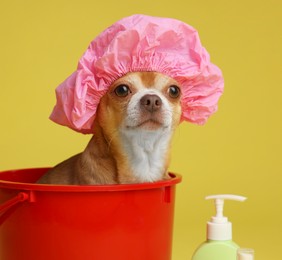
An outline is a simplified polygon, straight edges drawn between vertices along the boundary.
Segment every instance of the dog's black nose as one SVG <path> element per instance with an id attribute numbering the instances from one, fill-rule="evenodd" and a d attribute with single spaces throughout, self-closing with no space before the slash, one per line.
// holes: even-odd
<path id="1" fill-rule="evenodd" d="M 160 109 L 162 105 L 162 101 L 160 97 L 158 95 L 152 94 L 147 94 L 143 96 L 140 101 L 141 106 L 150 112 L 154 112 Z"/>

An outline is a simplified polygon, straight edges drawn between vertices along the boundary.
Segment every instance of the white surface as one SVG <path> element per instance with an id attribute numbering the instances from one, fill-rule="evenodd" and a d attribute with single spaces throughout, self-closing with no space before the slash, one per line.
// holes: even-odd
<path id="1" fill-rule="evenodd" d="M 210 221 L 208 222 L 207 223 L 207 239 L 214 240 L 232 240 L 232 225 L 228 220 L 228 218 L 223 216 L 224 200 L 246 201 L 246 197 L 236 195 L 226 194 L 221 194 L 219 195 L 211 195 L 206 197 L 205 199 L 208 200 L 213 199 L 215 204 L 216 211 L 216 215 L 212 217 Z"/>

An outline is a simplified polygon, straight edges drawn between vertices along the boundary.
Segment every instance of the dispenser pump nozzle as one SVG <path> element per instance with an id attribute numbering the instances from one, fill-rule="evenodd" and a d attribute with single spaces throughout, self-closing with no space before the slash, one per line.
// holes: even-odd
<path id="1" fill-rule="evenodd" d="M 207 238 L 211 240 L 231 240 L 232 238 L 232 224 L 228 221 L 227 217 L 224 217 L 223 213 L 224 201 L 226 200 L 245 201 L 246 197 L 235 195 L 225 194 L 221 194 L 223 195 L 211 195 L 206 197 L 205 199 L 208 200 L 213 199 L 215 203 L 216 213 L 207 224 Z"/>

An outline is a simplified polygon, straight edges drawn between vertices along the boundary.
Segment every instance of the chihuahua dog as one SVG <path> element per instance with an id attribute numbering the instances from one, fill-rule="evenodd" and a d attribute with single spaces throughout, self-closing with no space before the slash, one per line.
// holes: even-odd
<path id="1" fill-rule="evenodd" d="M 45 184 L 77 185 L 106 184 L 120 184 L 153 182 L 170 178 L 167 171 L 170 158 L 170 147 L 173 134 L 180 121 L 181 113 L 181 89 L 178 83 L 173 79 L 160 73 L 154 72 L 130 72 L 113 83 L 106 94 L 101 99 L 93 126 L 93 131 L 94 135 L 83 152 L 72 157 L 54 167 L 39 179 L 38 183 Z"/>

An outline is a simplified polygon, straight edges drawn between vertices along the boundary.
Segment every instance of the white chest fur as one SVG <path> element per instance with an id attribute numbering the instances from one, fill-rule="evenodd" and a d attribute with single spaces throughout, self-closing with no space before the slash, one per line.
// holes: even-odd
<path id="1" fill-rule="evenodd" d="M 163 176 L 165 170 L 165 163 L 167 152 L 168 147 L 170 143 L 171 135 L 171 131 L 169 128 L 163 129 L 163 128 L 155 131 L 141 130 L 143 129 L 133 130 L 125 130 L 121 131 L 121 137 L 124 151 L 129 161 L 130 166 L 134 175 L 142 182 L 152 182 L 160 180 Z"/>

